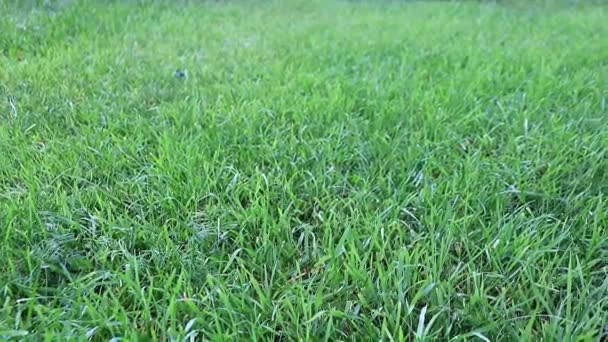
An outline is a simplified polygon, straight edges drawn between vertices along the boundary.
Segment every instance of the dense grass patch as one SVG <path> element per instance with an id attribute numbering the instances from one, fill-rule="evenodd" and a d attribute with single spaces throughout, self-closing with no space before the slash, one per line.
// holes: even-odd
<path id="1" fill-rule="evenodd" d="M 607 6 L 511 6 L 504 3 L 390 2 L 149 2 L 57 1 L 26 6 L 6 2 L 0 6 L 0 338 L 61 339 L 180 339 L 194 335 L 207 339 L 319 340 L 388 339 L 590 340 L 599 338 L 608 323 L 608 25 Z M 187 77 L 175 77 L 176 70 L 184 70 Z"/>

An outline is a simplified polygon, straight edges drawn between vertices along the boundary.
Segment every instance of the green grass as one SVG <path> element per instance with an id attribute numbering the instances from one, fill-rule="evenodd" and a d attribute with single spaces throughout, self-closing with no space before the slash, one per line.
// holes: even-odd
<path id="1" fill-rule="evenodd" d="M 0 337 L 42 341 L 124 338 L 133 341 L 197 338 L 211 340 L 541 340 L 598 340 L 608 320 L 608 5 L 528 5 L 434 2 L 230 2 L 58 1 L 48 4 L 7 2 L 0 3 Z M 185 80 L 174 77 L 175 69 L 188 70 Z"/>

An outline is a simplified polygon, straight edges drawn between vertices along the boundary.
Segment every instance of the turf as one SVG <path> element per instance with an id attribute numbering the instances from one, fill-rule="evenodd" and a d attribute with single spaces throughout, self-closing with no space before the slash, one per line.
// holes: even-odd
<path id="1" fill-rule="evenodd" d="M 491 3 L 299 1 L 271 2 L 67 1 L 1 2 L 0 15 L 0 339 L 56 340 L 275 340 L 598 340 L 608 324 L 608 24 L 608 6 Z"/>

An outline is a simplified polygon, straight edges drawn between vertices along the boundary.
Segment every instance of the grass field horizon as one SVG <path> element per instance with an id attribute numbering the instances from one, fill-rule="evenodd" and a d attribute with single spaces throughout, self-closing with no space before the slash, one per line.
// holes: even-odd
<path id="1" fill-rule="evenodd" d="M 608 5 L 538 3 L 294 1 L 277 2 L 55 1 L 22 3 L 0 2 L 0 339 L 33 340 L 394 340 L 532 340 L 593 341 L 608 333 L 608 38 Z"/>

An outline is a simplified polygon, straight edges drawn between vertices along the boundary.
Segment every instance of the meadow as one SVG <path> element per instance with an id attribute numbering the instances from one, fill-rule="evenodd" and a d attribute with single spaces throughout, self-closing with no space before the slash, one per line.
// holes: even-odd
<path id="1" fill-rule="evenodd" d="M 574 1 L 487 2 L 409 1 L 86 1 L 6 1 L 0 2 L 0 340 L 91 340 L 96 341 L 203 340 L 338 341 L 342 340 L 433 341 L 597 340 L 608 331 L 608 4 Z"/>

